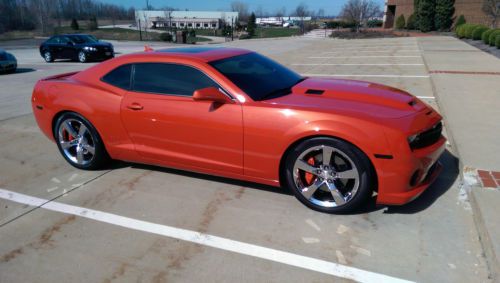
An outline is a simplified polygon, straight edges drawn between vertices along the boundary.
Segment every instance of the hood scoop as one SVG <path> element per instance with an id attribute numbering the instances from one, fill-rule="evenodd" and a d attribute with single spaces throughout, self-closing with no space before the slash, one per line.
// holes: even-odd
<path id="1" fill-rule="evenodd" d="M 308 90 L 304 93 L 309 94 L 320 95 L 324 93 L 324 90 L 316 89 L 306 89 Z"/>

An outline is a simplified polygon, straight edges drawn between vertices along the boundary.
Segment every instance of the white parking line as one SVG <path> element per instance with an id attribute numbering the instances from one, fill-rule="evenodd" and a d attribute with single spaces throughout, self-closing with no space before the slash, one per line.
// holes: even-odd
<path id="1" fill-rule="evenodd" d="M 389 74 L 385 75 L 371 74 L 315 74 L 303 73 L 302 76 L 313 77 L 375 77 L 396 78 L 429 78 L 429 75 L 393 75 Z"/>
<path id="2" fill-rule="evenodd" d="M 417 98 L 422 99 L 435 99 L 435 97 L 429 96 L 416 96 Z"/>
<path id="3" fill-rule="evenodd" d="M 402 282 L 412 282 L 409 281 L 336 263 L 260 246 L 202 233 L 144 221 L 109 213 L 61 203 L 18 193 L 0 188 L 0 198 L 19 203 L 42 208 L 49 210 L 78 216 L 98 221 L 131 229 L 169 237 L 215 248 L 285 264 L 330 275 L 362 282 L 387 282 L 391 283 Z"/>
<path id="4" fill-rule="evenodd" d="M 350 51 L 358 53 L 362 52 L 369 53 L 379 53 L 396 52 L 411 52 L 416 53 L 421 52 L 418 50 L 350 50 Z M 325 54 L 330 53 L 337 53 L 346 52 L 344 51 L 330 51 L 326 52 L 321 52 Z M 346 50 L 348 50 L 347 48 Z"/>
<path id="5" fill-rule="evenodd" d="M 317 59 L 326 59 L 345 58 L 421 58 L 421 56 L 407 55 L 384 55 L 364 56 L 356 56 L 352 55 L 354 56 L 314 56 L 308 57 L 306 58 Z"/>
<path id="6" fill-rule="evenodd" d="M 294 63 L 293 66 L 424 66 L 424 64 L 413 64 L 393 63 L 395 64 L 389 63 L 372 64 L 366 63 L 361 63 L 357 64 L 351 63 L 344 64 L 338 63 L 316 63 L 318 64 L 312 63 Z"/>

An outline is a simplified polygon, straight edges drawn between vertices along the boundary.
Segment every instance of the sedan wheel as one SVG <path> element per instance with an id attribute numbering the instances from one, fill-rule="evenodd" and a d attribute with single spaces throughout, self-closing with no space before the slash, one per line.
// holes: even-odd
<path id="1" fill-rule="evenodd" d="M 44 57 L 45 61 L 49 63 L 54 61 L 54 59 L 52 55 L 49 51 L 47 51 L 44 53 Z"/>
<path id="2" fill-rule="evenodd" d="M 86 54 L 82 51 L 80 51 L 78 55 L 78 58 L 79 62 L 84 63 L 87 61 Z"/>
<path id="3" fill-rule="evenodd" d="M 59 118 L 56 124 L 55 135 L 58 147 L 65 159 L 72 165 L 81 169 L 99 169 L 109 158 L 104 148 L 104 146 L 98 134 L 92 125 L 80 115 L 73 113 L 66 113 Z"/>
<path id="4" fill-rule="evenodd" d="M 286 179 L 288 185 L 300 201 L 309 207 L 324 212 L 337 213 L 351 211 L 358 208 L 365 201 L 372 191 L 370 187 L 371 173 L 369 162 L 364 154 L 353 146 L 343 141 L 331 138 L 315 138 L 304 142 L 298 145 L 287 158 Z"/>

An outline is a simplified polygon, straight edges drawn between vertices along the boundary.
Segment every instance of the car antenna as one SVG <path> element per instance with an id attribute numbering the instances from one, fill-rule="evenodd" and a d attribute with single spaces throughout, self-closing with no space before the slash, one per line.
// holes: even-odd
<path id="1" fill-rule="evenodd" d="M 148 45 L 145 45 L 144 48 L 144 52 L 150 52 L 155 50 Z"/>

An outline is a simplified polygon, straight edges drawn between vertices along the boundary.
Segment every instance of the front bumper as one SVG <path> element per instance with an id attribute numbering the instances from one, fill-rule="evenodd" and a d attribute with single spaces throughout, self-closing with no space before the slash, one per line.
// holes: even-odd
<path id="1" fill-rule="evenodd" d="M 393 160 L 377 160 L 375 167 L 377 170 L 379 185 L 379 192 L 377 198 L 377 203 L 391 205 L 401 205 L 412 201 L 425 191 L 435 180 L 441 171 L 442 167 L 438 160 L 444 151 L 446 140 L 442 135 L 437 142 L 427 147 L 396 156 Z"/>
<path id="2" fill-rule="evenodd" d="M 101 51 L 89 51 L 85 52 L 86 55 L 88 60 L 106 60 L 114 57 L 114 51 L 105 51 L 107 52 Z"/>

